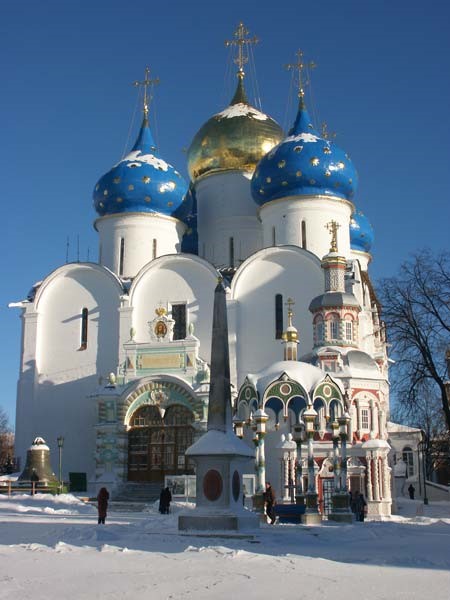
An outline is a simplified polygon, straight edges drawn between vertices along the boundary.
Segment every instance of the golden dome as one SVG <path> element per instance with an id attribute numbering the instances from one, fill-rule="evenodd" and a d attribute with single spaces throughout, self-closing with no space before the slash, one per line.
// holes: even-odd
<path id="1" fill-rule="evenodd" d="M 192 181 L 206 174 L 234 170 L 253 172 L 260 159 L 283 139 L 283 132 L 279 125 L 269 117 L 250 105 L 247 99 L 243 83 L 243 73 L 239 72 L 236 92 L 229 106 L 223 111 L 213 116 L 203 125 L 194 138 L 188 151 L 188 170 Z"/>

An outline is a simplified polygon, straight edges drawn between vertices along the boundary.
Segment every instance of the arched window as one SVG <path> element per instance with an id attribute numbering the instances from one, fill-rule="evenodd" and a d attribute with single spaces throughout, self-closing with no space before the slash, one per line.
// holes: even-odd
<path id="1" fill-rule="evenodd" d="M 325 337 L 325 328 L 323 319 L 321 315 L 320 315 L 316 317 L 314 324 L 315 344 L 319 344 L 324 341 Z"/>
<path id="2" fill-rule="evenodd" d="M 323 400 L 319 398 L 319 399 L 314 400 L 313 406 L 317 413 L 314 425 L 316 430 L 325 430 L 326 426 L 325 408 L 325 404 Z"/>
<path id="3" fill-rule="evenodd" d="M 124 269 L 124 250 L 125 242 L 124 238 L 120 238 L 120 242 L 119 261 L 119 275 L 123 277 Z"/>
<path id="4" fill-rule="evenodd" d="M 79 350 L 87 350 L 88 332 L 88 309 L 83 307 L 81 314 L 81 329 L 80 342 L 80 346 Z"/>
<path id="5" fill-rule="evenodd" d="M 353 337 L 354 333 L 353 326 L 353 320 L 347 318 L 345 321 L 345 329 L 344 334 L 345 336 L 345 340 L 349 342 L 353 342 Z"/>
<path id="6" fill-rule="evenodd" d="M 409 478 L 414 476 L 414 455 L 412 450 L 411 447 L 407 446 L 403 448 L 402 454 L 402 458 L 407 467 L 407 477 Z"/>
<path id="7" fill-rule="evenodd" d="M 339 401 L 334 399 L 330 402 L 329 408 L 330 418 L 330 422 L 332 422 L 338 419 L 338 417 L 342 416 L 342 407 Z"/>
<path id="8" fill-rule="evenodd" d="M 157 256 L 157 239 L 153 239 L 152 248 L 152 257 L 154 260 Z"/>
<path id="9" fill-rule="evenodd" d="M 338 316 L 336 315 L 331 315 L 329 319 L 329 328 L 330 340 L 338 340 L 339 338 L 339 323 L 340 321 Z"/>
<path id="10" fill-rule="evenodd" d="M 301 225 L 301 237 L 302 241 L 301 243 L 301 247 L 306 250 L 307 248 L 306 226 L 306 221 L 304 220 L 302 220 Z"/>
<path id="11" fill-rule="evenodd" d="M 283 298 L 281 294 L 276 294 L 275 299 L 275 313 L 276 339 L 282 339 L 283 329 Z"/>

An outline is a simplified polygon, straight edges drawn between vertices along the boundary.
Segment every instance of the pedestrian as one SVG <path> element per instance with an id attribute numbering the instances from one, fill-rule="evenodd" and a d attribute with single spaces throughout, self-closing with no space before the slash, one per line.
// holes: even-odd
<path id="1" fill-rule="evenodd" d="M 98 524 L 105 524 L 105 520 L 107 515 L 107 510 L 109 497 L 109 493 L 105 487 L 102 487 L 99 492 L 97 496 L 98 508 Z"/>
<path id="2" fill-rule="evenodd" d="M 365 516 L 365 509 L 367 505 L 367 504 L 364 497 L 362 493 L 359 493 L 357 498 L 356 505 L 356 520 L 362 522 L 364 522 Z"/>
<path id="3" fill-rule="evenodd" d="M 159 506 L 159 512 L 162 514 L 169 514 L 170 504 L 172 500 L 172 496 L 169 487 L 167 487 L 161 490 Z"/>
<path id="4" fill-rule="evenodd" d="M 414 486 L 411 483 L 408 488 L 409 496 L 411 500 L 414 500 L 415 490 Z"/>
<path id="5" fill-rule="evenodd" d="M 265 508 L 267 517 L 270 519 L 270 523 L 274 525 L 276 518 L 274 507 L 276 500 L 274 491 L 271 486 L 270 482 L 266 482 L 266 487 L 265 491 L 263 495 L 264 503 Z"/>

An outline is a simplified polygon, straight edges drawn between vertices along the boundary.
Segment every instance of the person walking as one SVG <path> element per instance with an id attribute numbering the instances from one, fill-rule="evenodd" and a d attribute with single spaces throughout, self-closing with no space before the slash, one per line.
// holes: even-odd
<path id="1" fill-rule="evenodd" d="M 172 496 L 169 487 L 165 487 L 167 488 L 162 489 L 160 494 L 159 511 L 162 514 L 169 514 L 170 506 L 170 504 L 172 500 Z"/>
<path id="2" fill-rule="evenodd" d="M 97 496 L 98 508 L 98 524 L 105 524 L 105 520 L 107 515 L 107 510 L 109 497 L 109 493 L 105 487 L 102 487 L 99 492 Z"/>
<path id="3" fill-rule="evenodd" d="M 271 486 L 270 482 L 266 482 L 266 488 L 263 494 L 264 504 L 266 512 L 267 517 L 270 519 L 270 523 L 274 525 L 276 518 L 274 507 L 276 500 L 274 491 Z"/>
<path id="4" fill-rule="evenodd" d="M 411 483 L 408 488 L 409 496 L 411 500 L 414 500 L 415 490 L 414 486 Z"/>
<path id="5" fill-rule="evenodd" d="M 362 522 L 364 522 L 365 516 L 365 509 L 367 505 L 367 504 L 364 497 L 362 493 L 359 493 L 356 503 L 356 520 Z"/>

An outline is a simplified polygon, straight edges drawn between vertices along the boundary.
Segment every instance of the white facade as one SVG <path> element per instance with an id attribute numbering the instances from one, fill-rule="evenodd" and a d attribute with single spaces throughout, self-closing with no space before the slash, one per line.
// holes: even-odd
<path id="1" fill-rule="evenodd" d="M 155 478 L 147 460 L 162 461 L 159 449 L 149 458 L 139 450 L 139 426 L 151 418 L 156 440 L 148 443 L 148 453 L 164 445 L 178 470 L 188 469 L 179 427 L 189 426 L 189 443 L 201 435 L 206 421 L 214 287 L 220 275 L 226 277 L 229 332 L 230 366 L 234 397 L 239 399 L 247 383 L 251 401 L 253 388 L 258 409 L 267 409 L 269 416 L 266 455 L 268 473 L 275 478 L 279 464 L 276 450 L 281 432 L 291 433 L 307 404 L 316 406 L 317 477 L 331 478 L 328 462 L 332 448 L 330 422 L 348 410 L 351 418 L 349 429 L 349 478 L 368 486 L 372 514 L 389 514 L 390 500 L 386 420 L 389 412 L 386 346 L 379 319 L 379 309 L 367 271 L 370 255 L 351 250 L 349 225 L 354 205 L 349 201 L 322 195 L 284 198 L 258 207 L 250 193 L 250 173 L 238 170 L 203 175 L 195 184 L 198 226 L 198 256 L 179 252 L 186 226 L 173 216 L 134 212 L 105 215 L 94 221 L 100 238 L 99 264 L 79 263 L 63 265 L 35 287 L 34 294 L 22 302 L 23 340 L 17 403 L 16 454 L 24 460 L 26 450 L 37 435 L 43 436 L 54 451 L 57 436 L 64 436 L 64 474 L 85 472 L 90 483 L 108 482 L 112 485 Z M 330 252 L 329 224 L 337 223 L 337 245 L 345 278 L 338 301 L 331 302 L 333 290 L 326 290 L 322 258 Z M 294 323 L 299 335 L 298 354 L 303 362 L 284 361 L 281 334 L 287 326 L 287 299 L 294 299 Z M 298 386 L 305 405 L 292 411 L 290 392 L 279 398 L 281 414 L 271 409 L 269 390 L 285 376 L 287 387 Z M 174 437 L 173 447 L 157 438 L 156 421 Z M 255 405 L 238 401 L 236 407 L 250 421 Z M 317 319 L 322 319 L 320 328 L 334 328 L 333 343 L 325 344 Z M 311 314 L 310 303 L 323 295 L 321 307 Z M 376 479 L 371 479 L 368 455 L 377 465 Z M 332 390 L 329 398 L 322 389 Z"/>

